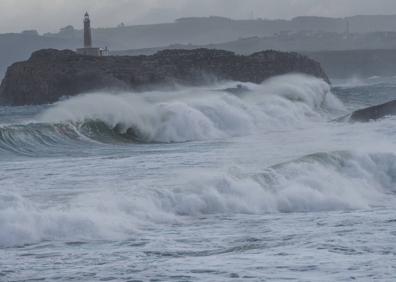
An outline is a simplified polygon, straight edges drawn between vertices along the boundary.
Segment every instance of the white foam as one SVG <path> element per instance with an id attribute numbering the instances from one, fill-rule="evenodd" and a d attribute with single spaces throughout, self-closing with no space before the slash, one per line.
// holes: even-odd
<path id="1" fill-rule="evenodd" d="M 39 204 L 34 199 L 18 195 L 17 191 L 0 196 L 0 246 L 11 246 L 48 240 L 78 240 L 115 239 L 129 237 L 150 225 L 173 222 L 181 222 L 191 217 L 221 213 L 234 214 L 242 213 L 255 214 L 290 212 L 366 209 L 385 203 L 386 195 L 394 191 L 396 176 L 396 157 L 388 147 L 383 153 L 353 153 L 339 152 L 310 156 L 280 165 L 267 167 L 256 160 L 254 173 L 242 165 L 231 166 L 228 161 L 224 170 L 220 168 L 223 164 L 219 162 L 217 169 L 204 168 L 202 172 L 195 170 L 190 174 L 183 173 L 181 184 L 173 179 L 166 183 L 155 181 L 148 183 L 141 179 L 134 181 L 125 180 L 112 184 L 112 178 L 102 187 L 94 181 L 95 190 L 85 194 L 91 176 L 76 187 L 77 196 L 68 200 L 46 204 Z M 40 120 L 48 123 L 67 122 L 77 123 L 92 120 L 99 120 L 122 131 L 135 127 L 147 141 L 176 142 L 252 134 L 259 132 L 247 146 L 251 154 L 261 157 L 256 147 L 263 146 L 271 147 L 263 153 L 284 149 L 287 157 L 307 154 L 307 151 L 295 153 L 305 145 L 304 138 L 280 140 L 300 131 L 295 126 L 305 125 L 308 129 L 313 122 L 322 122 L 315 125 L 321 128 L 334 111 L 343 111 L 343 105 L 331 94 L 329 85 L 318 79 L 297 75 L 273 78 L 261 85 L 248 84 L 252 92 L 241 95 L 234 95 L 202 88 L 184 89 L 174 92 L 126 93 L 115 95 L 103 93 L 88 94 L 60 102 L 41 116 Z M 372 149 L 373 140 L 381 135 L 368 135 L 370 124 L 364 125 L 332 124 L 320 131 L 301 132 L 309 139 L 319 143 L 314 152 L 323 147 L 329 151 L 335 135 L 343 136 L 355 128 L 351 138 L 356 136 L 356 130 L 363 135 L 358 135 L 359 145 L 368 152 Z M 272 141 L 262 142 L 269 134 L 266 129 L 291 128 Z M 88 175 L 98 172 L 90 162 Z M 349 148 L 354 148 L 354 140 L 345 138 Z M 58 169 L 59 176 L 63 174 L 63 162 Z M 114 189 L 122 184 L 129 186 L 122 189 Z M 337 127 L 338 131 L 330 131 L 331 127 Z M 230 85 L 221 85 L 216 88 L 228 87 Z M 367 148 L 361 144 L 370 144 Z M 162 173 L 168 173 L 166 167 Z M 284 161 L 283 157 L 276 161 Z"/>
<path id="2" fill-rule="evenodd" d="M 335 152 L 330 154 L 319 154 L 263 170 L 262 174 L 252 175 L 244 174 L 242 169 L 200 173 L 196 171 L 192 177 L 186 177 L 185 183 L 170 189 L 160 186 L 151 187 L 147 186 L 116 192 L 104 188 L 100 192 L 81 194 L 66 205 L 59 205 L 52 207 L 38 206 L 29 200 L 13 195 L 5 195 L 0 198 L 0 246 L 12 246 L 46 240 L 65 240 L 69 241 L 82 240 L 127 238 L 153 224 L 183 222 L 186 218 L 212 214 L 259 214 L 285 212 L 310 212 L 357 209 L 368 209 L 385 203 L 389 193 L 393 193 L 396 182 L 396 155 L 383 153 L 371 154 Z"/>
<path id="3" fill-rule="evenodd" d="M 59 122 L 85 122 L 91 120 L 97 120 L 105 122 L 111 128 L 117 127 L 125 130 L 134 129 L 142 140 L 150 142 L 179 142 L 247 135 L 255 131 L 257 127 L 274 128 L 292 126 L 308 120 L 324 120 L 329 110 L 343 111 L 343 106 L 331 92 L 328 84 L 321 80 L 303 75 L 287 75 L 271 79 L 261 85 L 247 84 L 253 91 L 240 96 L 204 88 L 186 88 L 174 92 L 126 93 L 117 94 L 93 93 L 80 96 L 59 103 L 42 115 L 39 121 L 52 123 Z M 230 84 L 216 86 L 215 88 L 223 88 Z"/>

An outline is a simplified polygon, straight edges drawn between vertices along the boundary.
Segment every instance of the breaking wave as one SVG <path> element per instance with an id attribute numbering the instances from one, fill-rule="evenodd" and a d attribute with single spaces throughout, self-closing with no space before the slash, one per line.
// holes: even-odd
<path id="1" fill-rule="evenodd" d="M 222 173 L 196 175 L 178 187 L 169 188 L 148 186 L 116 192 L 100 192 L 93 194 L 82 194 L 64 206 L 53 207 L 39 206 L 25 198 L 11 194 L 0 196 L 0 246 L 12 246 L 48 240 L 64 240 L 72 242 L 81 240 L 126 238 L 154 224 L 169 223 L 178 223 L 204 215 L 223 214 L 258 214 L 288 212 L 314 212 L 338 210 L 369 209 L 389 203 L 394 198 L 396 179 L 396 155 L 389 153 L 369 153 L 334 152 L 309 155 L 299 159 L 266 168 L 260 173 L 252 175 L 246 174 L 238 168 L 232 168 Z"/>
<path id="2" fill-rule="evenodd" d="M 44 146 L 73 141 L 92 140 L 106 143 L 123 142 L 159 142 L 163 143 L 182 142 L 249 135 L 259 130 L 279 129 L 295 126 L 308 121 L 325 121 L 331 116 L 344 110 L 342 103 L 331 93 L 329 85 L 322 80 L 302 75 L 287 75 L 271 79 L 260 85 L 243 84 L 250 90 L 244 93 L 233 94 L 222 90 L 229 87 L 235 86 L 235 82 L 221 85 L 216 88 L 185 88 L 173 92 L 125 93 L 120 94 L 94 93 L 78 96 L 54 105 L 38 117 L 38 121 L 27 124 L 0 126 L 0 149 L 11 151 L 34 151 L 35 146 Z"/>

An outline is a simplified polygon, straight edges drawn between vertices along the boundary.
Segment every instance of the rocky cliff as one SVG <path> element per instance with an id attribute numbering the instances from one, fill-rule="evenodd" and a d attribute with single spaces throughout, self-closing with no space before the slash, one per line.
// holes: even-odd
<path id="1" fill-rule="evenodd" d="M 296 53 L 288 53 L 273 51 L 266 51 L 253 54 L 249 56 L 240 56 L 228 51 L 204 49 L 188 50 L 165 50 L 150 56 L 124 56 L 94 57 L 78 55 L 72 51 L 68 50 L 59 51 L 50 49 L 34 52 L 28 61 L 16 63 L 9 67 L 0 87 L 0 103 L 4 105 L 24 105 L 52 103 L 64 96 L 72 96 L 85 92 L 108 88 L 139 90 L 145 88 L 179 84 L 188 85 L 199 85 L 213 82 L 217 80 L 228 80 L 259 83 L 272 76 L 295 72 L 303 73 L 329 80 L 318 62 Z"/>

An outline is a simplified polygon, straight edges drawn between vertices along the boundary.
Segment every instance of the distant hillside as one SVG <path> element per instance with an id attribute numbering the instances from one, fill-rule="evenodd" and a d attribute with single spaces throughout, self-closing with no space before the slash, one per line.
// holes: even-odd
<path id="1" fill-rule="evenodd" d="M 364 78 L 375 76 L 396 76 L 396 49 L 392 50 L 360 50 L 338 51 L 316 52 L 306 53 L 304 54 L 314 59 L 321 63 L 322 67 L 331 78 L 349 78 L 354 76 Z"/>
<path id="2" fill-rule="evenodd" d="M 111 28 L 98 28 L 93 30 L 94 36 L 94 44 L 98 46 L 107 46 L 112 50 L 143 49 L 180 44 L 185 48 L 190 44 L 210 47 L 214 44 L 226 43 L 216 47 L 242 53 L 250 53 L 267 49 L 274 49 L 288 51 L 314 51 L 328 49 L 332 50 L 353 49 L 385 49 L 394 48 L 396 44 L 393 31 L 396 31 L 396 15 L 388 16 L 357 16 L 346 18 L 298 17 L 291 20 L 267 20 L 263 19 L 247 20 L 236 20 L 219 17 L 193 18 L 183 18 L 171 23 L 129 26 L 122 26 Z M 7 66 L 14 62 L 26 59 L 32 52 L 42 48 L 73 49 L 81 46 L 82 30 L 68 26 L 55 33 L 40 35 L 33 31 L 14 34 L 0 34 L 0 78 L 4 74 Z M 375 36 L 364 39 L 353 41 L 342 39 L 343 35 L 347 33 L 348 27 L 351 33 L 356 34 L 370 32 Z"/>
<path id="3" fill-rule="evenodd" d="M 357 16 L 345 18 L 303 17 L 297 17 L 291 20 L 268 20 L 264 19 L 246 20 L 237 20 L 220 17 L 186 18 L 182 18 L 170 23 L 130 26 L 123 26 L 111 28 L 99 28 L 94 30 L 94 37 L 98 43 L 104 44 L 113 50 L 117 50 L 149 48 L 174 44 L 188 44 L 199 45 L 216 44 L 236 40 L 240 38 L 252 37 L 256 36 L 261 37 L 271 36 L 278 33 L 318 32 L 343 33 L 349 32 L 354 33 L 381 32 L 389 32 L 396 31 L 396 15 L 389 16 Z M 44 35 L 47 37 L 69 39 L 81 38 L 82 31 L 69 26 L 58 33 L 50 33 Z"/>
<path id="4" fill-rule="evenodd" d="M 262 19 L 252 20 L 236 20 L 220 17 L 211 17 L 207 18 L 185 18 L 179 19 L 172 23 L 155 24 L 149 25 L 126 26 L 111 28 L 99 28 L 94 30 L 94 39 L 105 44 L 111 49 L 116 50 L 146 48 L 155 47 L 173 44 L 205 44 L 225 42 L 235 40 L 242 37 L 259 36 L 268 36 L 283 31 L 295 31 L 310 30 L 321 31 L 344 32 L 346 28 L 345 21 L 339 19 L 317 18 L 297 18 L 291 21 L 283 20 L 266 20 Z M 65 31 L 53 34 L 45 34 L 46 37 L 59 38 L 74 38 L 82 36 L 82 30 L 74 30 L 69 28 L 66 33 Z M 316 24 L 311 24 L 313 20 Z"/>
<path id="5" fill-rule="evenodd" d="M 13 63 L 27 59 L 33 51 L 39 50 L 45 48 L 55 48 L 64 49 L 68 48 L 73 49 L 80 45 L 80 40 L 76 40 L 57 38 L 44 37 L 39 35 L 32 32 L 33 33 L 21 33 L 17 34 L 13 33 L 7 34 L 0 34 L 0 79 L 2 78 L 5 72 L 7 67 Z"/>
<path id="6" fill-rule="evenodd" d="M 331 32 L 308 32 L 288 33 L 284 32 L 272 36 L 262 37 L 253 37 L 243 38 L 233 41 L 218 44 L 198 45 L 192 45 L 174 44 L 167 46 L 152 48 L 148 48 L 117 51 L 113 51 L 112 55 L 149 55 L 165 49 L 187 49 L 206 48 L 226 50 L 241 54 L 249 54 L 260 51 L 270 49 L 284 51 L 309 52 L 318 51 L 353 50 L 388 49 L 396 49 L 396 32 L 377 32 L 361 34 L 356 33 L 352 34 L 342 34 Z"/>

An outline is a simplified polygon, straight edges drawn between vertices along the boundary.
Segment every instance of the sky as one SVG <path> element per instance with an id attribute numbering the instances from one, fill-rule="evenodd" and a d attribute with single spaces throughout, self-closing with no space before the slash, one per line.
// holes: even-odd
<path id="1" fill-rule="evenodd" d="M 181 17 L 196 16 L 222 16 L 239 19 L 254 18 L 266 18 L 273 19 L 277 18 L 288 19 L 297 16 L 309 15 L 319 16 L 342 17 L 360 14 L 396 14 L 396 0 L 0 0 L 0 33 L 11 32 L 19 32 L 23 30 L 36 29 L 41 33 L 48 32 L 54 32 L 69 24 L 81 29 L 81 19 L 86 10 L 90 13 L 94 27 L 112 27 L 124 22 L 126 25 L 168 22 Z"/>

